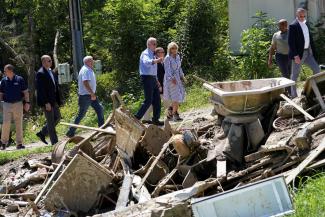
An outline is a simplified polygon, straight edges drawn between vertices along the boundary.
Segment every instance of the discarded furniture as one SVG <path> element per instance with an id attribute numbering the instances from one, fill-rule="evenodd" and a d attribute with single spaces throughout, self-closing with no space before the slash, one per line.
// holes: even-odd
<path id="1" fill-rule="evenodd" d="M 296 83 L 293 81 L 282 77 L 278 78 L 261 79 L 251 80 L 230 81 L 226 82 L 216 82 L 209 84 L 204 82 L 203 86 L 210 91 L 211 91 L 212 95 L 211 100 L 214 105 L 217 112 L 218 113 L 224 116 L 231 114 L 248 114 L 255 113 L 259 111 L 265 106 L 271 103 L 278 98 L 280 94 L 285 92 L 285 88 L 293 85 Z"/>
<path id="2" fill-rule="evenodd" d="M 113 178 L 112 174 L 110 172 L 95 161 L 86 155 L 79 153 L 72 160 L 58 178 L 49 190 L 44 201 L 47 210 L 57 210 L 63 208 L 67 208 L 72 211 L 88 212 L 93 206 L 98 199 L 99 195 L 99 192 L 104 190 L 111 182 Z"/>
<path id="3" fill-rule="evenodd" d="M 209 217 L 213 216 L 220 217 L 235 217 L 239 216 L 244 217 L 251 217 L 282 216 L 293 213 L 293 206 L 283 175 L 265 180 L 231 190 L 211 196 L 197 199 L 192 199 L 192 209 L 195 217 Z"/>
<path id="4" fill-rule="evenodd" d="M 129 157 L 133 157 L 134 153 L 138 144 L 139 144 L 139 141 L 143 135 L 146 127 L 131 114 L 122 107 L 117 108 L 114 113 L 115 118 L 116 130 L 116 143 L 117 147 L 118 147 L 129 155 Z"/>
<path id="5" fill-rule="evenodd" d="M 319 106 L 320 104 L 322 110 L 325 111 L 325 105 L 324 101 L 322 97 L 325 93 L 325 87 L 324 89 L 325 83 L 325 72 L 321 72 L 323 73 L 319 73 L 307 78 L 306 83 L 305 81 L 303 92 L 306 96 L 307 98 L 312 99 L 315 97 L 319 103 Z"/>

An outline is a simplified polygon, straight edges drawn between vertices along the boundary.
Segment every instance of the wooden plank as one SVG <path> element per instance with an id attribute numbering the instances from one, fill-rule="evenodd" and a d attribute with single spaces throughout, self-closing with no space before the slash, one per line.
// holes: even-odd
<path id="1" fill-rule="evenodd" d="M 162 156 L 166 150 L 169 146 L 169 145 L 171 142 L 173 138 L 173 136 L 168 142 L 163 145 L 163 147 L 158 155 L 154 161 L 151 165 L 150 167 L 141 181 L 141 182 L 138 187 L 137 186 L 136 192 L 140 190 L 142 186 L 145 182 L 149 175 L 151 173 L 158 162 L 159 160 Z"/>
<path id="2" fill-rule="evenodd" d="M 308 113 L 302 108 L 286 96 L 284 94 L 280 94 L 281 97 L 291 105 L 294 107 L 303 114 L 310 120 L 314 120 L 314 117 L 312 116 Z"/>
<path id="3" fill-rule="evenodd" d="M 169 181 L 176 173 L 178 170 L 179 169 L 174 169 L 167 175 L 166 176 L 166 177 L 159 182 L 157 186 L 154 190 L 151 195 L 152 197 L 156 197 L 160 195 L 159 194 L 160 192 Z"/>
<path id="4" fill-rule="evenodd" d="M 116 208 L 115 209 L 117 210 L 121 208 L 126 207 L 129 201 L 129 197 L 131 189 L 134 176 L 134 175 L 129 173 L 125 175 L 124 178 L 121 189 L 120 190 L 119 196 L 116 204 Z"/>
<path id="5" fill-rule="evenodd" d="M 226 164 L 226 160 L 222 161 L 217 161 L 217 178 L 222 178 L 227 176 Z"/>
<path id="6" fill-rule="evenodd" d="M 325 104 L 322 97 L 318 87 L 314 78 L 313 77 L 310 81 L 313 91 L 314 92 L 317 99 L 318 100 L 321 107 L 324 112 L 325 108 Z"/>
<path id="7" fill-rule="evenodd" d="M 90 130 L 100 132 L 109 134 L 114 135 L 116 135 L 116 131 L 112 128 L 111 127 L 106 129 L 104 128 L 105 129 L 100 128 L 92 127 L 81 125 L 73 124 L 64 122 L 60 122 L 61 126 L 62 125 L 78 128 Z"/>
<path id="8" fill-rule="evenodd" d="M 319 156 L 319 154 L 323 152 L 325 149 L 325 138 L 324 138 L 316 149 L 312 150 L 304 161 L 300 163 L 297 167 L 290 172 L 286 178 L 286 183 L 288 184 L 292 182 L 296 177 L 297 176 L 312 162 L 315 158 Z"/>

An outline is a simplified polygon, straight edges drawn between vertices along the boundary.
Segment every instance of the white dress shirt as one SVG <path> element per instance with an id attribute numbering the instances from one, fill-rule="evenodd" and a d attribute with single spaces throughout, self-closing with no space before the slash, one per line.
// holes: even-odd
<path id="1" fill-rule="evenodd" d="M 310 45 L 310 41 L 309 30 L 306 24 L 306 20 L 302 22 L 301 23 L 298 19 L 298 21 L 302 29 L 305 41 L 304 49 L 308 49 Z"/>

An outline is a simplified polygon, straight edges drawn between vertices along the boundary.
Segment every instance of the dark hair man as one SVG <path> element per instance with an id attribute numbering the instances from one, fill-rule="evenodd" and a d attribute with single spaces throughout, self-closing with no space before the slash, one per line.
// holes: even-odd
<path id="1" fill-rule="evenodd" d="M 26 83 L 22 77 L 15 74 L 14 71 L 14 67 L 9 64 L 4 67 L 4 71 L 5 77 L 1 80 L 0 89 L 0 101 L 4 100 L 3 107 L 3 122 L 1 136 L 2 149 L 5 149 L 9 141 L 10 129 L 12 117 L 13 117 L 16 129 L 16 149 L 22 149 L 26 147 L 23 144 L 23 110 L 27 111 L 30 109 L 29 94 Z"/>
<path id="2" fill-rule="evenodd" d="M 43 109 L 45 116 L 46 120 L 46 124 L 41 130 L 41 131 L 36 134 L 40 139 L 42 141 L 46 144 L 45 136 L 49 135 L 52 145 L 55 145 L 58 141 L 57 133 L 55 128 L 59 121 L 61 117 L 59 107 L 61 104 L 60 91 L 58 83 L 58 78 L 57 74 L 53 73 L 51 69 L 52 61 L 51 57 L 47 55 L 43 55 L 41 58 L 42 66 L 38 71 L 36 75 L 36 79 L 37 101 L 38 105 Z"/>

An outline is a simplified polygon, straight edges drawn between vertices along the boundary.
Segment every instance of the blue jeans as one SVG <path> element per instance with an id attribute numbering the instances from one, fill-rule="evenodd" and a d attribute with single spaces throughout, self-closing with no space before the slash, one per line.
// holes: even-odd
<path id="1" fill-rule="evenodd" d="M 157 83 L 157 79 L 155 76 L 143 75 L 142 74 L 141 79 L 144 90 L 144 96 L 145 98 L 139 110 L 135 116 L 136 118 L 140 120 L 144 115 L 150 106 L 152 105 L 153 109 L 153 121 L 158 121 L 160 117 L 161 107 L 160 93 L 159 90 Z"/>
<path id="2" fill-rule="evenodd" d="M 91 96 L 89 95 L 79 95 L 78 103 L 79 107 L 78 115 L 77 116 L 74 121 L 74 124 L 79 124 L 80 122 L 86 114 L 89 107 L 90 106 L 94 109 L 97 115 L 98 121 L 98 127 L 102 126 L 104 124 L 104 120 L 103 107 L 100 103 L 97 97 L 96 100 L 91 100 Z M 70 127 L 66 135 L 70 137 L 74 136 L 75 134 L 76 128 L 72 127 Z"/>

